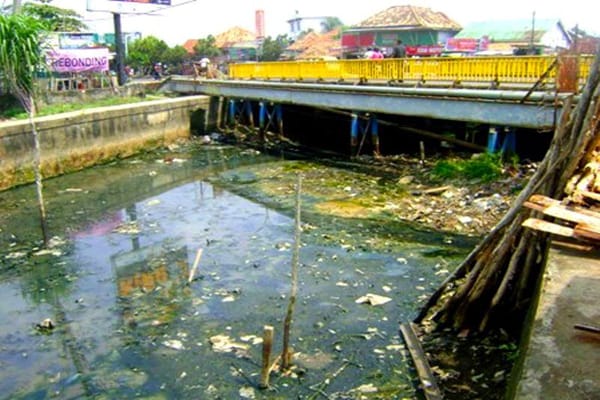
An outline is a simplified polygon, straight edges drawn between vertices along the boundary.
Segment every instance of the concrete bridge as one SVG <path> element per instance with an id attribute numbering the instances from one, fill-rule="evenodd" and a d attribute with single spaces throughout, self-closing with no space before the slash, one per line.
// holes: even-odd
<path id="1" fill-rule="evenodd" d="M 233 80 L 201 79 L 193 79 L 182 77 L 173 77 L 166 84 L 166 90 L 188 94 L 201 94 L 233 100 L 248 100 L 286 105 L 298 105 L 329 109 L 350 110 L 352 111 L 471 122 L 501 126 L 520 127 L 536 129 L 551 129 L 560 113 L 564 99 L 571 94 L 538 91 L 419 87 L 400 87 L 376 85 L 364 85 Z"/>

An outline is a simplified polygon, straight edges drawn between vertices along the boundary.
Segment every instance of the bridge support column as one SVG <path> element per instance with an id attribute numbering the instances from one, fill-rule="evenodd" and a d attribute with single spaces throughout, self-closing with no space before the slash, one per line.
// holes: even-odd
<path id="1" fill-rule="evenodd" d="M 246 114 L 248 122 L 251 128 L 255 128 L 254 119 L 254 113 L 253 115 L 252 105 L 250 101 L 244 100 L 244 107 Z"/>
<path id="2" fill-rule="evenodd" d="M 233 125 L 234 127 L 236 123 L 236 100 L 234 99 L 230 99 L 229 101 L 229 105 L 228 116 L 227 125 L 229 126 Z"/>
<path id="3" fill-rule="evenodd" d="M 270 104 L 273 106 L 270 112 L 267 102 L 262 101 L 258 104 L 260 105 L 259 112 L 259 131 L 262 138 L 271 125 L 272 124 L 277 124 L 279 138 L 283 138 L 283 115 L 282 106 L 279 104 Z"/>
<path id="4" fill-rule="evenodd" d="M 254 117 L 251 102 L 246 100 L 240 100 L 238 106 L 238 102 L 234 99 L 231 99 L 229 102 L 228 122 L 236 127 L 239 123 L 239 118 L 245 114 L 247 121 L 251 128 L 254 128 Z"/>
<path id="5" fill-rule="evenodd" d="M 371 136 L 371 141 L 373 148 L 373 153 L 376 157 L 380 155 L 380 146 L 379 137 L 378 120 L 375 114 L 364 113 L 360 115 L 356 113 L 352 113 L 351 129 L 351 156 L 359 156 L 367 136 L 370 132 Z M 362 137 L 359 145 L 359 135 L 362 135 Z"/>
<path id="6" fill-rule="evenodd" d="M 371 127 L 371 136 L 373 148 L 373 152 L 375 156 L 380 156 L 380 145 L 379 141 L 378 122 L 377 118 L 375 115 L 371 115 L 369 122 Z"/>
<path id="7" fill-rule="evenodd" d="M 510 156 L 516 153 L 516 135 L 515 128 L 510 127 L 505 129 L 505 135 L 502 146 L 501 150 L 504 156 Z"/>
<path id="8" fill-rule="evenodd" d="M 494 153 L 496 152 L 498 137 L 498 132 L 497 127 L 490 127 L 488 132 L 488 136 L 487 151 L 490 153 Z"/>
<path id="9" fill-rule="evenodd" d="M 219 127 L 222 116 L 221 111 L 222 97 L 211 96 L 210 98 L 208 111 L 206 115 L 205 122 L 205 132 L 213 131 Z"/>
<path id="10" fill-rule="evenodd" d="M 354 113 L 352 113 L 351 130 L 351 139 L 350 143 L 351 147 L 351 154 L 353 157 L 356 153 L 356 150 L 358 145 L 358 141 L 359 123 L 358 114 Z"/>
<path id="11" fill-rule="evenodd" d="M 487 151 L 490 153 L 495 153 L 499 151 L 505 156 L 510 156 L 516 152 L 516 133 L 514 127 L 490 127 L 488 137 L 488 142 Z M 501 142 L 501 145 L 498 143 Z"/>
<path id="12" fill-rule="evenodd" d="M 261 141 L 264 141 L 265 137 L 265 130 L 266 132 L 265 122 L 267 118 L 267 109 L 266 104 L 264 101 L 260 101 L 259 104 L 259 136 Z"/>

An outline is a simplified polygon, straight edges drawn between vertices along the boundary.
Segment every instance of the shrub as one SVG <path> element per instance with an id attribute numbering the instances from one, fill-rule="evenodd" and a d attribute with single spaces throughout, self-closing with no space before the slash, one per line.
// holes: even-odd
<path id="1" fill-rule="evenodd" d="M 436 177 L 444 179 L 458 178 L 462 178 L 478 180 L 484 182 L 492 181 L 499 178 L 502 173 L 502 154 L 497 154 L 484 153 L 475 155 L 469 159 L 439 160 L 432 170 L 432 174 Z"/>

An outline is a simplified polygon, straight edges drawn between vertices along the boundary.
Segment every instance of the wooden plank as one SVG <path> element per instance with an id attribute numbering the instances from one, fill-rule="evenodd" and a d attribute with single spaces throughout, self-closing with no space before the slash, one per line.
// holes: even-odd
<path id="1" fill-rule="evenodd" d="M 598 193 L 587 191 L 579 191 L 579 193 L 583 196 L 596 201 L 600 201 L 600 193 Z"/>
<path id="2" fill-rule="evenodd" d="M 564 205 L 561 201 L 537 194 L 533 194 L 528 200 L 525 205 L 529 208 L 535 209 L 539 211 L 544 207 L 555 206 L 561 206 L 568 210 L 583 214 L 595 218 L 600 219 L 600 213 L 587 208 L 576 206 Z M 597 195 L 600 197 L 600 194 Z"/>
<path id="3" fill-rule="evenodd" d="M 590 226 L 586 224 L 578 224 L 574 229 L 574 237 L 581 238 L 596 241 L 600 241 L 600 227 L 596 226 Z"/>
<path id="4" fill-rule="evenodd" d="M 600 218 L 593 216 L 587 215 L 580 212 L 570 210 L 561 205 L 562 206 L 552 206 L 548 207 L 542 211 L 545 215 L 580 224 L 585 224 L 591 226 L 596 226 L 600 230 Z"/>
<path id="5" fill-rule="evenodd" d="M 418 374 L 425 397 L 428 400 L 441 400 L 442 396 L 439 388 L 436 383 L 435 378 L 427 360 L 419 340 L 416 335 L 413 323 L 404 323 L 400 325 L 400 330 L 402 334 L 412 358 Z"/>
<path id="6" fill-rule="evenodd" d="M 543 195 L 537 194 L 532 194 L 534 195 L 530 196 L 529 201 L 544 207 L 560 204 L 562 203 L 560 201 Z"/>
<path id="7" fill-rule="evenodd" d="M 529 218 L 523 222 L 522 226 L 536 230 L 546 232 L 557 235 L 561 236 L 570 237 L 574 237 L 574 229 L 557 224 L 547 221 L 534 218 Z"/>
<path id="8" fill-rule="evenodd" d="M 543 205 L 533 202 L 529 201 L 526 201 L 522 204 L 526 207 L 532 209 L 536 211 L 543 212 L 546 207 L 547 206 Z"/>
<path id="9" fill-rule="evenodd" d="M 568 227 L 547 221 L 534 218 L 529 218 L 522 223 L 522 226 L 536 230 L 549 233 L 556 235 L 592 242 L 600 242 L 600 228 L 596 226 L 592 226 L 584 224 L 578 224 L 573 228 Z"/>
<path id="10" fill-rule="evenodd" d="M 569 208 L 558 201 L 553 199 L 538 195 L 532 195 L 529 200 L 523 203 L 527 207 L 543 213 L 546 215 L 556 218 L 572 222 L 585 224 L 589 226 L 596 227 L 600 230 L 600 215 L 590 210 L 578 208 Z"/>

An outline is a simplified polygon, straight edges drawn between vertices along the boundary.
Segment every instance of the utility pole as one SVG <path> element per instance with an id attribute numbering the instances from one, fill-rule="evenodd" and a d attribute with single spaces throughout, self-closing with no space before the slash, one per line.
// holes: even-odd
<path id="1" fill-rule="evenodd" d="M 116 70 L 117 74 L 118 82 L 120 86 L 125 85 L 127 78 L 125 74 L 124 61 L 125 53 L 124 48 L 122 31 L 121 24 L 121 17 L 120 13 L 113 13 L 114 27 L 115 35 L 116 57 Z"/>

